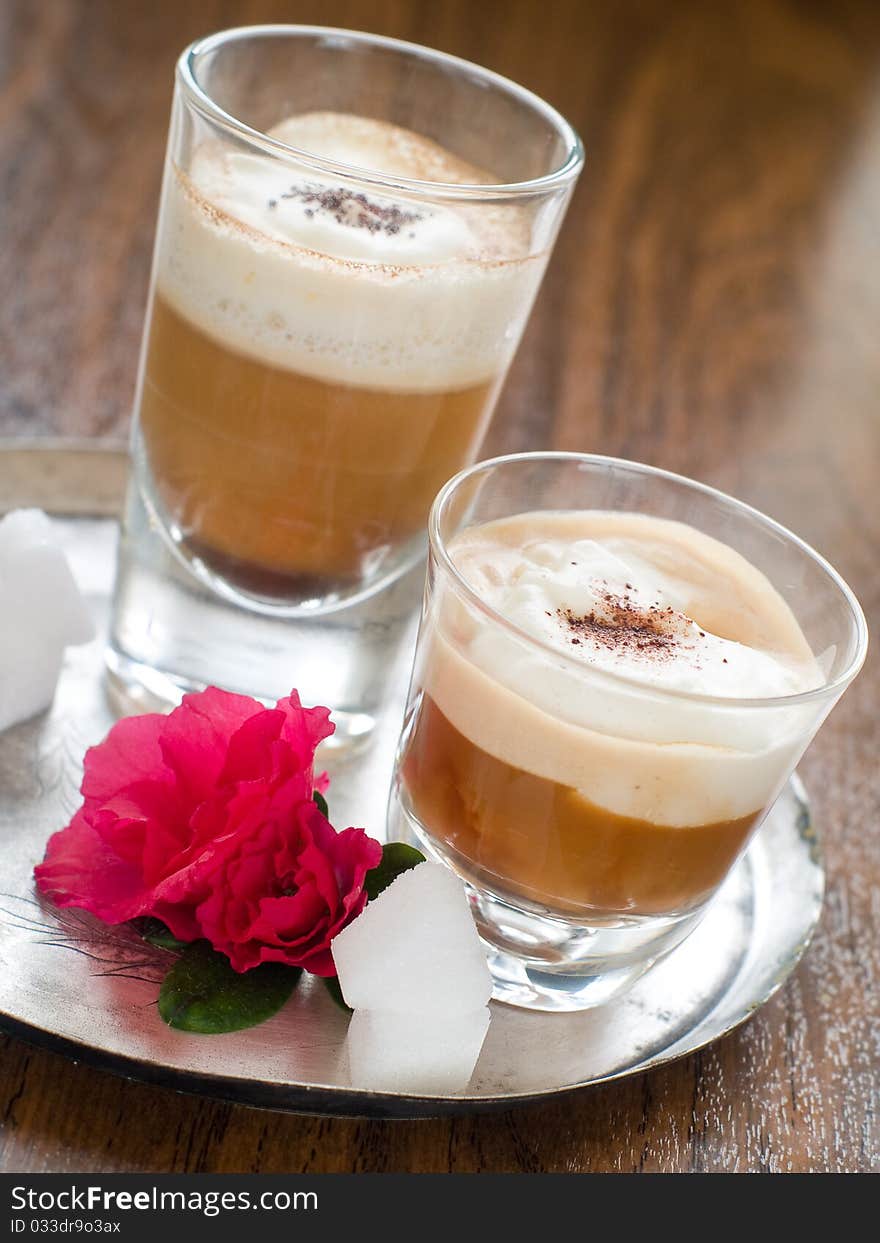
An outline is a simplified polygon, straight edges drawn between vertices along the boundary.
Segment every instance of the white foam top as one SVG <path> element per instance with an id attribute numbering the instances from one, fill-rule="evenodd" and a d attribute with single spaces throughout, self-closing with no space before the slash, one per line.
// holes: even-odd
<path id="1" fill-rule="evenodd" d="M 634 514 L 541 512 L 466 530 L 450 547 L 450 554 L 477 594 L 538 644 L 483 619 L 449 593 L 437 594 L 437 635 L 424 674 L 426 688 L 453 725 L 481 748 L 515 766 L 577 789 L 600 806 L 665 825 L 705 824 L 750 814 L 769 798 L 811 729 L 813 714 L 808 705 L 748 707 L 738 700 L 782 697 L 819 686 L 825 681 L 788 606 L 762 573 L 733 550 L 685 525 Z M 716 697 L 715 703 L 692 699 L 668 691 Z"/>
<path id="2" fill-rule="evenodd" d="M 737 698 L 778 697 L 806 689 L 803 663 L 710 633 L 682 611 L 688 596 L 681 583 L 640 559 L 637 547 L 613 549 L 597 540 L 549 539 L 530 541 L 520 549 L 494 549 L 479 581 L 481 595 L 498 611 L 530 635 L 580 663 L 638 680 L 646 685 L 704 695 Z M 497 664 L 497 650 L 492 636 L 485 631 L 474 639 L 471 650 L 484 668 Z"/>
<path id="3" fill-rule="evenodd" d="M 524 209 L 506 206 L 431 203 L 402 194 L 393 196 L 298 164 L 206 143 L 195 152 L 187 177 L 175 168 L 166 179 L 157 279 L 160 292 L 191 322 L 230 347 L 271 364 L 318 378 L 398 391 L 458 388 L 492 379 L 506 366 L 520 335 L 544 266 L 545 254 L 530 255 L 530 231 Z M 386 123 L 333 113 L 315 113 L 287 119 L 270 133 L 292 147 L 381 174 L 450 183 L 484 183 L 492 179 L 425 138 Z"/>

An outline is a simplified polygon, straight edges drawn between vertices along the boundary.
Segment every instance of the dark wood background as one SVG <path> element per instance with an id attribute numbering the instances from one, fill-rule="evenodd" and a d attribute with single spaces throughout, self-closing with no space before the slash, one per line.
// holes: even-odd
<path id="1" fill-rule="evenodd" d="M 856 589 L 878 633 L 880 588 L 880 6 L 873 0 L 621 3 L 617 0 L 376 0 L 278 0 L 6 0 L 0 8 L 0 435 L 122 435 L 132 395 L 175 54 L 194 37 L 225 26 L 287 19 L 368 29 L 422 42 L 484 63 L 548 97 L 581 131 L 589 158 L 490 437 L 491 450 L 554 446 L 628 456 L 696 476 L 766 509 L 825 553 Z M 744 1028 L 704 1052 L 661 1070 L 555 1103 L 476 1119 L 390 1123 L 295 1118 L 179 1096 L 95 1072 L 12 1040 L 0 1040 L 0 1167 L 16 1171 L 742 1171 L 867 1170 L 879 1166 L 878 1037 L 880 1026 L 880 856 L 877 713 L 880 659 L 869 663 L 802 765 L 825 839 L 830 884 L 821 930 L 801 967 L 779 995 Z"/>

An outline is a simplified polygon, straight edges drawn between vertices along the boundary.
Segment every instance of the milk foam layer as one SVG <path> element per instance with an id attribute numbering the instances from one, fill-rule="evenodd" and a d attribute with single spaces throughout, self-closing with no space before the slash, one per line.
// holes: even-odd
<path id="1" fill-rule="evenodd" d="M 274 365 L 322 379 L 397 391 L 437 391 L 484 382 L 503 371 L 516 345 L 543 269 L 545 255 L 529 255 L 529 225 L 521 208 L 456 203 L 448 205 L 389 195 L 302 165 L 210 143 L 196 150 L 187 176 L 173 168 L 166 179 L 162 241 L 157 263 L 158 290 L 190 321 L 231 348 Z M 387 175 L 464 184 L 485 183 L 491 178 L 422 137 L 388 124 L 339 114 L 314 113 L 282 121 L 271 133 L 293 148 Z"/>
<path id="2" fill-rule="evenodd" d="M 592 802 L 613 811 L 660 824 L 686 826 L 731 820 L 753 813 L 772 798 L 809 736 L 813 715 L 806 705 L 750 708 L 737 700 L 786 696 L 821 685 L 823 676 L 790 610 L 763 574 L 730 548 L 686 526 L 634 513 L 528 514 L 470 529 L 453 541 L 449 553 L 478 596 L 538 642 L 537 646 L 476 614 L 448 591 L 437 591 L 436 633 L 423 676 L 426 690 L 455 727 L 483 750 L 516 767 L 576 789 Z M 717 696 L 717 702 L 699 702 L 680 692 Z"/>
<path id="3" fill-rule="evenodd" d="M 528 541 L 521 549 L 493 547 L 482 564 L 475 549 L 461 561 L 484 599 L 525 632 L 577 662 L 668 690 L 734 698 L 785 696 L 808 688 L 809 678 L 802 661 L 794 662 L 783 653 L 771 653 L 705 631 L 685 611 L 689 599 L 685 585 L 641 559 L 638 544 L 619 538 L 610 545 L 591 539 L 552 539 Z M 475 638 L 470 651 L 484 668 L 500 668 L 495 640 L 485 631 Z M 533 689 L 540 694 L 540 679 Z"/>

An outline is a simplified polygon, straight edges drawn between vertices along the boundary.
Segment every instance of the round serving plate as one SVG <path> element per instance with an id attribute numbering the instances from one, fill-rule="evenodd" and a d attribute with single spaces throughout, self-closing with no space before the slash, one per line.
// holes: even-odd
<path id="1" fill-rule="evenodd" d="M 369 1092 L 351 1086 L 345 1049 L 347 1019 L 317 982 L 307 978 L 280 1013 L 258 1028 L 227 1035 L 201 1036 L 174 1031 L 163 1024 L 156 1008 L 158 984 L 171 959 L 124 927 L 109 928 L 81 911 L 58 911 L 35 894 L 32 873 L 50 834 L 67 823 L 77 804 L 84 751 L 104 736 L 115 717 L 103 677 L 102 633 L 92 644 L 69 649 L 52 709 L 0 735 L 0 1027 L 15 1035 L 116 1073 L 173 1088 L 279 1110 L 349 1116 L 422 1117 L 512 1106 L 630 1075 L 694 1052 L 741 1024 L 778 989 L 803 954 L 820 914 L 825 876 L 816 837 L 799 782 L 789 784 L 695 932 L 624 996 L 596 1010 L 569 1015 L 528 1012 L 493 1003 L 489 1031 L 468 1090 L 448 1097 Z M 0 450 L 0 512 L 21 505 L 39 505 L 56 515 L 58 533 L 101 632 L 106 625 L 113 579 L 118 513 L 126 475 L 126 455 L 119 448 L 89 444 L 11 444 Z M 368 749 L 344 759 L 330 755 L 332 812 L 336 825 L 357 824 L 384 839 L 385 806 L 412 652 L 407 645 L 389 679 L 388 707 Z"/>

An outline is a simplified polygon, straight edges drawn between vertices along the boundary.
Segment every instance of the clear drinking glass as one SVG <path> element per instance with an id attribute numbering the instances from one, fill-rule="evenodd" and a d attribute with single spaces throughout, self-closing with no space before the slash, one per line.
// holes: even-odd
<path id="1" fill-rule="evenodd" d="M 561 116 L 530 92 L 477 66 L 412 44 L 343 30 L 268 25 L 227 31 L 195 42 L 179 59 L 134 420 L 133 473 L 122 537 L 108 663 L 116 684 L 130 697 L 174 701 L 185 690 L 212 683 L 270 699 L 296 685 L 305 700 L 330 704 L 342 738 L 368 732 L 380 702 L 385 671 L 413 602 L 411 570 L 423 559 L 426 514 L 440 484 L 474 457 L 529 312 L 583 158 L 578 138 Z"/>
<path id="2" fill-rule="evenodd" d="M 462 471 L 441 490 L 430 514 L 427 589 L 390 807 L 393 835 L 411 835 L 465 879 L 478 927 L 488 948 L 497 999 L 537 1009 L 568 1010 L 599 1004 L 623 989 L 690 932 L 776 799 L 816 731 L 861 666 L 868 643 L 864 617 L 851 591 L 832 568 L 796 536 L 744 504 L 698 483 L 653 468 L 610 458 L 562 453 L 536 453 L 497 458 Z M 673 546 L 686 525 L 722 544 L 702 545 L 691 566 L 697 625 L 739 643 L 790 651 L 809 673 L 800 692 L 755 699 L 699 692 L 709 665 L 696 655 L 686 690 L 655 684 L 666 641 L 637 617 L 624 642 L 647 647 L 628 666 L 600 669 L 575 655 L 590 627 L 611 644 L 606 615 L 579 615 L 563 588 L 559 616 L 569 626 L 562 644 L 537 637 L 488 604 L 485 585 L 474 591 L 474 566 L 461 551 L 484 523 L 529 514 L 521 533 L 546 536 L 546 521 L 583 524 L 585 510 L 595 530 L 620 535 L 621 514 L 671 520 Z M 627 621 L 627 599 L 608 588 L 613 625 Z M 485 572 L 525 583 L 500 557 Z M 540 548 L 529 555 L 553 565 L 577 565 Z M 739 608 L 746 587 L 753 604 Z"/>

